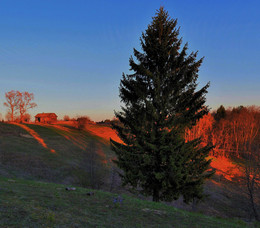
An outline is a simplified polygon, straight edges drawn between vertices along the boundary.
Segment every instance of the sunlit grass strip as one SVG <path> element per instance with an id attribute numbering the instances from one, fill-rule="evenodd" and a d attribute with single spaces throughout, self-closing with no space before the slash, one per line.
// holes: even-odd
<path id="1" fill-rule="evenodd" d="M 32 129 L 27 126 L 26 125 L 13 122 L 12 124 L 16 125 L 24 129 L 32 136 L 45 148 L 50 150 L 50 152 L 55 153 L 57 152 L 53 149 L 49 148 L 45 142 L 40 136 L 39 134 Z"/>

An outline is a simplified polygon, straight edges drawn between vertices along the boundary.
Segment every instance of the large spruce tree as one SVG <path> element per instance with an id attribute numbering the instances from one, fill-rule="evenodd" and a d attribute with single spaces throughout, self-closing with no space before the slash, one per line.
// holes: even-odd
<path id="1" fill-rule="evenodd" d="M 116 163 L 123 172 L 121 175 L 124 185 L 129 185 L 139 190 L 145 195 L 152 196 L 154 201 L 164 200 L 169 201 L 176 200 L 182 195 L 185 203 L 195 198 L 201 199 L 203 195 L 203 182 L 211 176 L 213 172 L 207 172 L 210 161 L 206 159 L 211 148 L 210 146 L 200 147 L 200 139 L 186 142 L 184 138 L 184 130 L 191 127 L 208 112 L 205 102 L 205 97 L 209 83 L 197 91 L 197 85 L 198 71 L 203 59 L 196 60 L 197 52 L 187 53 L 187 43 L 181 48 L 182 39 L 178 38 L 179 32 L 176 19 L 171 19 L 166 11 L 161 7 L 157 12 L 151 23 L 141 37 L 142 53 L 134 49 L 134 55 L 137 61 L 130 57 L 130 66 L 133 74 L 123 75 L 120 86 L 120 97 L 124 105 L 121 112 L 115 113 L 121 124 L 114 126 L 123 142 L 122 144 L 111 140 L 111 145 L 117 156 Z"/>

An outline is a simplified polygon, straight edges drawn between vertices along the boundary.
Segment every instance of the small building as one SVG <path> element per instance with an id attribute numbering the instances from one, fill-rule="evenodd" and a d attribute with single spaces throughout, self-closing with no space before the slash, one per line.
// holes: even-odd
<path id="1" fill-rule="evenodd" d="M 57 121 L 57 115 L 54 113 L 40 113 L 36 115 L 35 118 L 35 123 L 52 123 Z"/>

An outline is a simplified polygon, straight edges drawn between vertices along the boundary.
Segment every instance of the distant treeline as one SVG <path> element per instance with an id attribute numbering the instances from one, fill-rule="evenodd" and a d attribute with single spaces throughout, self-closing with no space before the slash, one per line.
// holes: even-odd
<path id="1" fill-rule="evenodd" d="M 238 107 L 225 109 L 222 105 L 217 110 L 212 112 L 205 116 L 191 129 L 186 130 L 185 135 L 186 140 L 192 140 L 196 138 L 201 137 L 202 141 L 202 146 L 207 144 L 215 146 L 211 153 L 212 156 L 219 157 L 217 156 L 232 157 L 243 158 L 249 153 L 253 153 L 259 157 L 260 139 L 260 134 L 259 130 L 260 126 L 260 106 L 250 106 L 246 107 L 240 106 Z"/>

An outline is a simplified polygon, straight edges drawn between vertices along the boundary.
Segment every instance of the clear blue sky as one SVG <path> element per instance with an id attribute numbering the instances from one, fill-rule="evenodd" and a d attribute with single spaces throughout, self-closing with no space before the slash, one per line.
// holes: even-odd
<path id="1" fill-rule="evenodd" d="M 181 34 L 184 42 L 188 42 L 190 51 L 199 51 L 199 57 L 206 56 L 200 71 L 199 82 L 201 86 L 210 80 L 211 84 L 207 98 L 207 104 L 213 109 L 222 104 L 226 106 L 249 105 L 260 105 L 260 1 L 230 0 L 188 0 L 184 1 L 178 0 L 160 1 L 144 0 L 124 1 L 108 0 L 98 1 L 76 0 L 0 0 L 0 112 L 5 116 L 6 110 L 3 105 L 5 92 L 14 90 L 34 92 L 38 107 L 29 112 L 33 115 L 39 112 L 55 112 L 61 119 L 65 114 L 74 115 L 89 115 L 94 121 L 113 117 L 113 110 L 120 110 L 120 104 L 118 87 L 122 76 L 122 72 L 128 73 L 129 67 L 128 61 L 133 52 L 133 48 L 140 49 L 139 39 L 142 33 L 147 27 L 158 8 L 163 5 L 172 18 L 178 18 L 178 24 L 181 28 Z"/>

